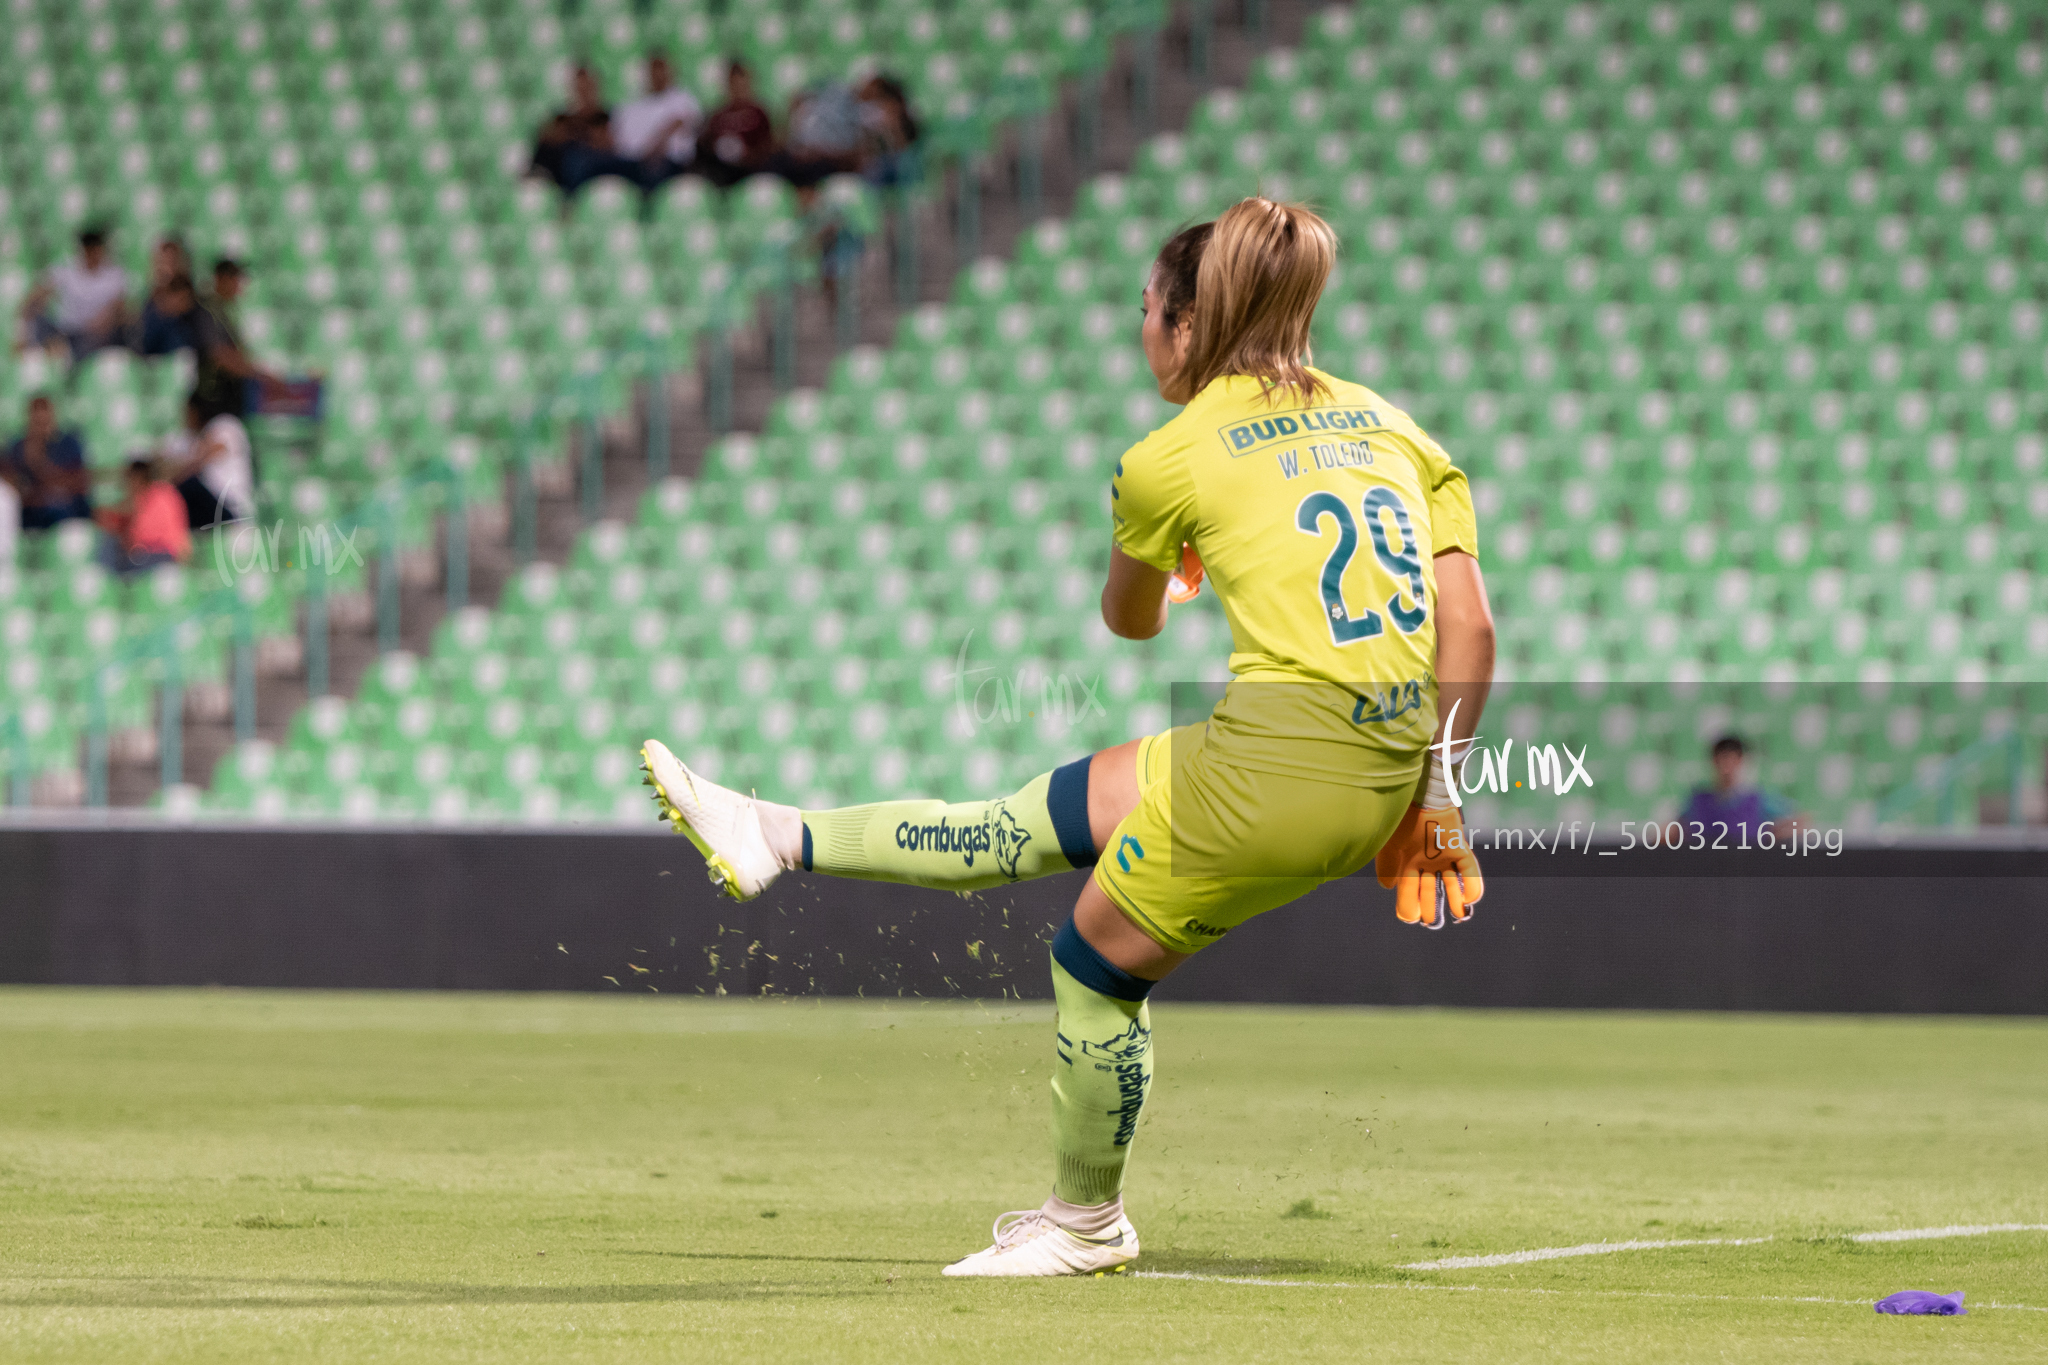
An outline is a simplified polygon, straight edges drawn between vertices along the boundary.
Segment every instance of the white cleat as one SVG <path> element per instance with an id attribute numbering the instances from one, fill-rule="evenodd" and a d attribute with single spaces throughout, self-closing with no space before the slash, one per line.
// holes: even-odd
<path id="1" fill-rule="evenodd" d="M 641 749 L 646 784 L 652 787 L 662 815 L 677 831 L 685 834 L 706 858 L 710 880 L 737 901 L 754 899 L 780 875 L 783 867 L 770 848 L 753 799 L 709 782 L 693 773 L 661 743 L 650 738 Z"/>
<path id="2" fill-rule="evenodd" d="M 994 1222 L 992 1246 L 944 1268 L 947 1277 L 1044 1277 L 1087 1274 L 1120 1273 L 1139 1255 L 1138 1236 L 1128 1218 L 1120 1218 L 1107 1232 L 1091 1238 L 1059 1226 L 1041 1209 L 1004 1213 Z"/>

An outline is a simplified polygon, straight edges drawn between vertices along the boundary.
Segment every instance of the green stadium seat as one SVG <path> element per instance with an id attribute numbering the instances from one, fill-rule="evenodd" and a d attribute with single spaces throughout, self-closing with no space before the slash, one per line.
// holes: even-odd
<path id="1" fill-rule="evenodd" d="M 1131 175 L 1091 182 L 1066 225 L 1034 231 L 1013 262 L 964 271 L 950 305 L 906 316 L 892 349 L 847 357 L 823 392 L 784 399 L 757 446 L 728 445 L 698 479 L 651 490 L 633 528 L 593 527 L 562 574 L 522 578 L 501 610 L 447 622 L 409 687 L 373 680 L 358 703 L 382 717 L 352 743 L 410 754 L 391 767 L 272 764 L 217 787 L 215 802 L 237 809 L 434 818 L 645 818 L 622 754 L 588 748 L 636 704 L 630 670 L 675 665 L 721 706 L 745 659 L 774 658 L 807 706 L 836 656 L 915 671 L 945 650 L 964 593 L 1005 622 L 1000 658 L 1122 670 L 1121 706 L 1160 706 L 1162 680 L 1221 654 L 1194 629 L 1149 649 L 1095 639 L 1057 608 L 1016 589 L 1037 575 L 1099 572 L 1105 467 L 1162 414 L 1128 334 L 1133 296 L 1165 228 L 1259 183 L 1316 198 L 1345 239 L 1344 271 L 1317 326 L 1318 356 L 1411 405 L 1482 486 L 1486 564 L 1527 665 L 1567 668 L 1560 637 L 1651 682 L 1681 669 L 1915 670 L 1939 660 L 1872 627 L 1870 593 L 1823 608 L 1787 585 L 1922 570 L 1968 583 L 2001 563 L 2040 568 L 2042 202 L 2040 73 L 2018 70 L 2006 8 L 1492 6 L 1326 10 L 1299 51 L 1261 59 L 1245 91 L 1206 96 L 1183 132 L 1146 147 Z M 489 496 L 503 432 L 536 393 L 640 333 L 680 364 L 701 327 L 745 314 L 765 286 L 756 242 L 794 231 L 796 208 L 772 181 L 723 200 L 684 180 L 640 214 L 621 186 L 599 184 L 563 224 L 543 187 L 506 182 L 498 158 L 552 102 L 571 53 L 590 53 L 613 84 L 652 34 L 679 46 L 687 79 L 729 40 L 756 54 L 769 87 L 874 54 L 912 77 L 926 115 L 982 90 L 1021 105 L 1043 97 L 1045 75 L 1100 69 L 1111 30 L 1143 16 L 1090 6 L 795 5 L 769 18 L 668 3 L 459 11 L 419 4 L 302 18 L 202 2 L 162 9 L 113 66 L 92 55 L 64 7 L 32 5 L 49 94 L 0 97 L 0 130 L 62 132 L 63 154 L 18 166 L 0 239 L 50 244 L 110 185 L 140 184 L 122 216 L 125 252 L 160 225 L 186 223 L 200 249 L 252 248 L 267 351 L 322 359 L 334 379 L 335 416 L 321 468 L 339 508 L 465 436 L 477 445 L 462 486 Z M 689 744 L 736 751 L 721 775 L 851 796 L 1028 776 L 1050 742 L 1033 732 L 960 741 L 899 723 L 853 738 L 798 721 L 779 739 L 726 737 L 717 715 L 696 716 Z M 89 369 L 94 459 L 110 464 L 175 421 L 174 387 L 118 362 Z M 168 608 L 148 595 L 105 601 L 75 545 L 37 550 L 38 594 L 116 644 Z M 2037 602 L 1939 593 L 1940 639 L 2014 678 L 2040 661 L 2017 644 Z M 506 769 L 466 759 L 497 743 L 478 699 L 513 694 L 530 733 L 533 804 L 499 800 Z M 1657 736 L 1627 762 L 1639 796 L 1676 799 L 1692 743 Z M 200 117 L 159 130 L 118 102 L 178 85 Z M 1868 757 L 1801 797 L 1834 812 L 1883 765 Z M 1690 586 L 1749 573 L 1753 604 L 1737 610 Z M 12 302 L 38 262 L 0 250 L 0 303 Z M 783 577 L 776 565 L 849 574 L 862 591 Z M 281 580 L 263 619 L 288 622 L 303 580 Z M 238 60 L 218 73 L 192 55 L 224 36 Z M 501 658 L 504 688 L 477 693 L 475 663 Z M 1566 488 L 1600 489 L 1574 520 Z M 971 112 L 947 137 L 986 138 Z M 991 616 L 973 646 L 998 657 Z M 1742 453 L 1775 450 L 1768 479 Z"/>

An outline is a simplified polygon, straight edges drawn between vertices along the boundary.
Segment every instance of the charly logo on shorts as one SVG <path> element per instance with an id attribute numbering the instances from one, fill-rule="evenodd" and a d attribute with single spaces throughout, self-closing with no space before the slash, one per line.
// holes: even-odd
<path id="1" fill-rule="evenodd" d="M 991 854 L 1004 876 L 1015 881 L 1022 852 L 1032 837 L 1008 810 L 1004 801 L 990 802 L 990 815 L 979 823 L 957 824 L 946 818 L 931 824 L 899 823 L 895 833 L 896 847 L 915 852 L 958 852 L 965 866 L 973 868 L 977 854 Z"/>

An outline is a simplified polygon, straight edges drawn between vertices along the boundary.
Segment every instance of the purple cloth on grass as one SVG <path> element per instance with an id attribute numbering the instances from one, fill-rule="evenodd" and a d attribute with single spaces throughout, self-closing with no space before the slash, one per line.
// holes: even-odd
<path id="1" fill-rule="evenodd" d="M 1874 1304 L 1875 1311 L 1881 1314 L 1914 1315 L 1938 1315 L 1943 1316 L 1966 1315 L 1967 1310 L 1963 1306 L 1964 1292 L 1943 1295 L 1928 1291 L 1909 1290 L 1893 1294 Z"/>

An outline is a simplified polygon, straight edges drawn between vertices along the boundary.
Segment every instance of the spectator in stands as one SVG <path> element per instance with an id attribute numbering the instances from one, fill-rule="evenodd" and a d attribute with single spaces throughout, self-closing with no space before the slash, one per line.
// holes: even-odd
<path id="1" fill-rule="evenodd" d="M 665 55 L 657 52 L 648 58 L 645 95 L 620 107 L 612 122 L 612 146 L 619 156 L 638 164 L 638 183 L 647 191 L 688 170 L 696 158 L 696 140 L 703 121 L 703 110 L 692 94 L 675 86 L 669 61 Z"/>
<path id="2" fill-rule="evenodd" d="M 604 106 L 597 76 L 588 66 L 579 65 L 572 74 L 570 105 L 556 113 L 539 131 L 532 163 L 534 170 L 552 177 L 566 196 L 573 196 L 584 184 L 601 175 L 612 174 L 639 181 L 639 164 L 618 154 L 614 145 L 611 112 Z"/>
<path id="3" fill-rule="evenodd" d="M 231 413 L 219 413 L 207 418 L 195 396 L 185 404 L 183 433 L 165 446 L 165 481 L 175 487 L 185 503 L 188 525 L 195 530 L 254 515 L 254 462 L 249 436 L 241 418 Z"/>
<path id="4" fill-rule="evenodd" d="M 107 346 L 121 344 L 128 322 L 128 275 L 112 260 L 103 229 L 89 227 L 78 234 L 79 261 L 52 266 L 43 281 L 28 293 L 21 306 L 26 345 L 67 353 L 74 363 Z M 52 300 L 56 305 L 54 317 L 45 314 Z"/>
<path id="5" fill-rule="evenodd" d="M 879 185 L 897 184 L 915 176 L 914 155 L 910 150 L 919 132 L 900 83 L 879 74 L 855 86 L 832 82 L 816 84 L 799 93 L 792 102 L 786 145 L 766 165 L 803 191 L 834 174 L 859 173 Z"/>
<path id="6" fill-rule="evenodd" d="M 919 178 L 915 147 L 922 133 L 909 105 L 907 93 L 901 82 L 883 73 L 870 76 L 857 91 L 865 124 L 874 144 L 862 173 L 872 184 L 885 187 L 909 183 Z"/>
<path id="7" fill-rule="evenodd" d="M 162 287 L 154 289 L 146 299 L 137 331 L 135 349 L 143 356 L 163 356 L 195 347 L 195 333 L 200 305 L 197 291 L 189 275 L 180 274 L 171 278 Z"/>
<path id="8" fill-rule="evenodd" d="M 766 169 L 777 152 L 775 129 L 768 110 L 755 99 L 751 71 L 744 62 L 733 58 L 727 66 L 727 91 L 725 103 L 711 113 L 699 138 L 698 159 L 699 172 L 719 187 L 728 187 Z"/>
<path id="9" fill-rule="evenodd" d="M 808 210 L 815 204 L 818 184 L 833 175 L 861 172 L 883 148 L 867 106 L 851 85 L 826 81 L 804 89 L 792 100 L 786 146 L 769 160 L 768 169 L 788 180 L 798 191 L 799 202 Z M 817 243 L 828 305 L 836 310 L 842 283 L 851 279 L 866 245 L 863 237 L 840 221 L 828 221 L 822 226 Z"/>
<path id="10" fill-rule="evenodd" d="M 192 328 L 196 363 L 195 396 L 206 419 L 224 413 L 242 416 L 246 411 L 247 382 L 252 379 L 265 386 L 282 386 L 283 379 L 254 363 L 243 341 L 234 307 L 243 287 L 244 273 L 238 261 L 223 257 L 216 261 L 213 274 L 213 296 L 194 312 Z"/>
<path id="11" fill-rule="evenodd" d="M 193 346 L 193 322 L 199 299 L 193 283 L 190 256 L 182 241 L 173 235 L 160 240 L 152 254 L 152 284 L 141 311 L 135 349 L 144 356 L 167 355 Z"/>
<path id="12" fill-rule="evenodd" d="M 99 512 L 95 518 L 108 534 L 101 541 L 100 560 L 108 569 L 124 576 L 171 563 L 184 563 L 191 558 L 191 539 L 184 502 L 175 488 L 159 479 L 155 466 L 147 459 L 132 459 L 123 475 L 127 496 L 119 506 Z"/>
<path id="13" fill-rule="evenodd" d="M 1745 740 L 1731 732 L 1717 739 L 1709 752 L 1715 778 L 1712 785 L 1694 789 L 1680 818 L 1688 825 L 1697 822 L 1705 826 L 1711 839 L 1715 825 L 1726 825 L 1728 835 L 1752 842 L 1766 825 L 1779 837 L 1791 833 L 1801 821 L 1785 801 L 1742 781 L 1747 753 Z"/>
<path id="14" fill-rule="evenodd" d="M 771 158 L 768 167 L 800 189 L 808 189 L 831 175 L 858 171 L 867 159 L 873 139 L 864 114 L 864 108 L 851 87 L 839 82 L 823 82 L 802 90 L 792 99 L 786 144 L 781 154 Z"/>
<path id="15" fill-rule="evenodd" d="M 90 480 L 83 443 L 75 433 L 59 430 L 54 401 L 44 393 L 29 399 L 25 433 L 7 446 L 0 473 L 20 503 L 20 527 L 24 530 L 43 530 L 69 519 L 91 517 Z"/>

